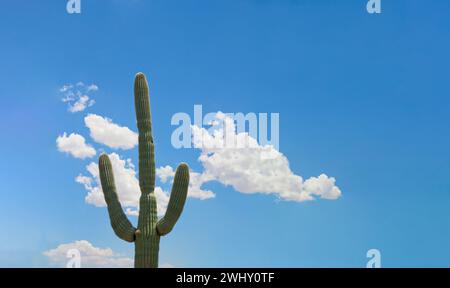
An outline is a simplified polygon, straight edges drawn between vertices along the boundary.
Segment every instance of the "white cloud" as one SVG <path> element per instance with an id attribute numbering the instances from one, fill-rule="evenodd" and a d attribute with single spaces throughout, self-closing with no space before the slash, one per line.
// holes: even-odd
<path id="1" fill-rule="evenodd" d="M 321 176 L 315 177 L 311 177 L 304 182 L 304 189 L 310 193 L 311 195 L 315 195 L 320 197 L 324 199 L 333 200 L 338 198 L 341 196 L 341 192 L 339 188 L 335 184 L 335 177 L 329 177 L 324 174 L 319 175 Z"/>
<path id="2" fill-rule="evenodd" d="M 90 107 L 94 105 L 95 104 L 95 100 L 90 100 L 89 96 L 85 95 L 82 95 L 78 97 L 78 100 L 77 100 L 72 104 L 69 103 L 69 106 L 68 111 L 74 113 L 83 111 L 88 107 Z"/>
<path id="3" fill-rule="evenodd" d="M 136 216 L 138 215 L 140 191 L 139 180 L 138 180 L 136 171 L 131 159 L 121 159 L 119 155 L 114 153 L 109 154 L 114 174 L 116 188 L 121 205 L 124 207 L 127 214 Z M 75 179 L 78 183 L 82 184 L 88 193 L 85 198 L 86 202 L 97 207 L 107 207 L 104 198 L 99 175 L 98 163 L 91 162 L 86 168 L 89 176 L 80 175 Z M 157 201 L 157 205 L 158 209 L 157 213 L 160 217 L 165 213 L 169 199 L 168 193 L 160 187 L 155 187 L 155 194 Z"/>
<path id="4" fill-rule="evenodd" d="M 134 263 L 133 259 L 124 256 L 114 252 L 111 248 L 99 248 L 94 246 L 89 242 L 85 240 L 73 241 L 75 242 L 60 245 L 53 249 L 43 252 L 43 253 L 48 259 L 50 265 L 57 267 L 65 267 L 69 261 L 68 252 L 73 249 L 79 250 L 80 255 L 80 264 L 82 268 L 128 268 L 133 267 Z"/>
<path id="5" fill-rule="evenodd" d="M 212 191 L 208 190 L 203 190 L 200 186 L 204 183 L 210 180 L 207 175 L 198 173 L 190 170 L 190 178 L 188 192 L 188 197 L 204 200 L 216 197 Z M 171 166 L 167 165 L 156 169 L 156 174 L 162 183 L 166 183 L 170 180 L 172 184 L 175 173 L 174 169 Z"/>
<path id="6" fill-rule="evenodd" d="M 126 150 L 127 149 L 131 149 L 138 144 L 138 134 L 126 127 L 120 126 L 112 122 L 112 120 L 95 114 L 90 114 L 85 117 L 84 121 L 86 126 L 90 129 L 90 136 L 98 143 L 103 144 L 111 148 L 118 149 L 118 148 Z"/>
<path id="7" fill-rule="evenodd" d="M 167 166 L 156 168 L 156 175 L 158 176 L 162 183 L 166 183 L 168 179 L 173 178 L 175 174 L 175 172 L 171 166 L 167 165 Z"/>
<path id="8" fill-rule="evenodd" d="M 72 155 L 73 157 L 83 159 L 90 158 L 96 155 L 96 150 L 85 142 L 85 138 L 79 134 L 73 133 L 68 136 L 65 132 L 62 136 L 58 136 L 56 140 L 58 150 Z"/>
<path id="9" fill-rule="evenodd" d="M 215 197 L 214 191 L 201 189 L 203 185 L 212 181 L 217 181 L 227 186 L 231 186 L 238 192 L 250 194 L 256 193 L 273 194 L 283 200 L 301 202 L 319 198 L 331 200 L 338 199 L 341 195 L 341 191 L 335 184 L 335 178 L 322 174 L 317 177 L 311 177 L 305 180 L 291 171 L 288 159 L 271 145 L 259 145 L 256 139 L 252 138 L 248 133 L 237 133 L 233 119 L 223 113 L 218 112 L 213 122 L 214 126 L 209 130 L 192 125 L 193 145 L 201 151 L 199 159 L 204 169 L 201 173 L 190 171 L 189 197 L 196 198 L 204 200 Z M 165 166 L 157 169 L 157 175 L 162 183 L 173 181 L 174 169 L 170 166 Z"/>
<path id="10" fill-rule="evenodd" d="M 60 92 L 63 93 L 68 91 L 73 88 L 73 85 L 71 84 L 66 84 L 68 85 L 64 85 L 60 88 Z"/>
<path id="11" fill-rule="evenodd" d="M 215 193 L 213 191 L 209 190 L 205 190 L 200 187 L 206 182 L 213 180 L 208 174 L 190 171 L 190 177 L 188 193 L 188 197 L 196 198 L 202 200 L 210 199 L 215 197 Z"/>
<path id="12" fill-rule="evenodd" d="M 98 89 L 99 89 L 97 85 L 93 84 L 90 85 L 86 88 L 88 92 L 98 91 Z"/>
<path id="13" fill-rule="evenodd" d="M 217 121 L 224 125 L 217 125 L 217 129 L 208 130 L 192 125 L 192 132 L 195 146 L 202 150 L 199 159 L 204 169 L 196 184 L 199 190 L 204 183 L 214 180 L 233 187 L 236 191 L 244 193 L 255 193 L 274 194 L 283 200 L 300 202 L 320 198 L 332 200 L 341 197 L 341 191 L 335 184 L 335 179 L 324 174 L 317 177 L 312 177 L 304 181 L 302 177 L 293 173 L 290 169 L 288 159 L 271 145 L 260 146 L 254 138 L 245 133 L 236 133 L 236 128 L 233 119 L 220 112 L 216 116 Z M 228 143 L 236 143 L 230 149 Z"/>
<path id="14" fill-rule="evenodd" d="M 62 102 L 67 103 L 69 112 L 74 113 L 83 111 L 87 108 L 92 106 L 95 104 L 95 100 L 90 98 L 92 97 L 89 94 L 93 92 L 98 91 L 98 86 L 94 84 L 87 86 L 82 82 L 79 82 L 75 85 L 71 84 L 67 84 L 61 87 L 59 91 L 63 94 Z"/>

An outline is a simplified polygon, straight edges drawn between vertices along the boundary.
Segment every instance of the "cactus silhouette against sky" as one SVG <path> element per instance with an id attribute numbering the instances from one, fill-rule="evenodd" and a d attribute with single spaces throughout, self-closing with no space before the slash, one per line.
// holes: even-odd
<path id="1" fill-rule="evenodd" d="M 99 157 L 99 166 L 102 190 L 107 204 L 111 225 L 116 235 L 123 240 L 130 242 L 135 242 L 135 268 L 158 268 L 159 245 L 160 237 L 166 235 L 171 231 L 181 214 L 186 200 L 189 182 L 189 167 L 183 163 L 179 165 L 176 171 L 170 198 L 165 216 L 158 221 L 157 214 L 157 205 L 154 191 L 155 185 L 155 171 L 154 148 L 148 86 L 144 73 L 138 73 L 135 78 L 134 88 L 137 123 L 139 134 L 139 181 L 141 193 L 139 207 L 138 227 L 134 228 L 124 213 L 119 201 L 115 185 L 112 166 L 109 158 L 105 153 Z"/>

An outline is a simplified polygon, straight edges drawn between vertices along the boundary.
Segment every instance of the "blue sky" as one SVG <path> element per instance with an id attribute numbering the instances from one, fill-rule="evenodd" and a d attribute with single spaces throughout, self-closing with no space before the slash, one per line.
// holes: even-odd
<path id="1" fill-rule="evenodd" d="M 137 164 L 137 149 L 115 150 L 93 141 L 83 119 L 90 113 L 110 118 L 113 122 L 136 131 L 132 90 L 133 78 L 137 71 L 145 72 L 150 83 L 157 167 L 187 162 L 194 171 L 202 172 L 198 149 L 174 149 L 171 145 L 171 116 L 178 112 L 193 114 L 193 106 L 201 103 L 205 112 L 280 113 L 280 151 L 288 159 L 291 171 L 305 179 L 325 173 L 334 178 L 343 195 L 335 200 L 279 201 L 275 195 L 241 193 L 217 181 L 207 183 L 203 188 L 214 191 L 216 198 L 205 200 L 189 198 L 182 216 L 173 232 L 161 240 L 160 261 L 178 267 L 365 267 L 367 249 L 380 249 L 383 267 L 441 267 L 450 265 L 450 189 L 450 87 L 448 77 L 450 38 L 450 4 L 446 1 L 382 1 L 382 14 L 370 16 L 365 9 L 366 1 L 270 1 L 190 1 L 94 1 L 82 0 L 82 14 L 68 15 L 63 1 L 2 1 L 0 22 L 0 94 L 2 102 L 0 109 L 1 152 L 0 267 L 45 267 L 53 265 L 43 253 L 62 244 L 84 239 L 96 247 L 109 248 L 124 257 L 133 257 L 133 246 L 118 239 L 112 231 L 105 208 L 98 208 L 85 202 L 86 190 L 74 180 L 80 174 L 87 175 L 85 166 L 96 161 L 99 152 L 115 152 Z M 80 82 L 100 87 L 92 96 L 96 104 L 78 113 L 69 113 L 59 90 L 64 84 Z M 82 160 L 58 151 L 55 140 L 64 133 L 80 133 L 97 151 L 97 156 Z"/>

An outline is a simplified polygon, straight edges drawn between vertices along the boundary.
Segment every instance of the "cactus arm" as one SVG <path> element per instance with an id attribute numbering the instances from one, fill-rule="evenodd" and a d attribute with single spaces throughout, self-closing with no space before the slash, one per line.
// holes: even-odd
<path id="1" fill-rule="evenodd" d="M 139 180 L 142 194 L 152 193 L 154 191 L 155 181 L 155 170 L 154 147 L 152 132 L 152 125 L 150 107 L 149 92 L 147 81 L 145 75 L 142 73 L 138 73 L 135 78 L 134 88 L 135 98 L 135 104 L 137 123 L 139 134 Z"/>
<path id="2" fill-rule="evenodd" d="M 116 235 L 120 238 L 128 242 L 134 242 L 135 238 L 135 229 L 130 222 L 124 213 L 118 198 L 115 185 L 113 172 L 111 163 L 109 158 L 106 154 L 102 154 L 99 159 L 99 167 L 101 183 L 102 189 L 104 194 L 105 200 L 107 204 L 111 225 Z"/>
<path id="3" fill-rule="evenodd" d="M 182 163 L 177 168 L 167 210 L 164 217 L 158 221 L 156 228 L 159 235 L 162 236 L 168 234 L 172 230 L 180 216 L 183 210 L 187 195 L 189 182 L 189 169 L 187 164 Z"/>

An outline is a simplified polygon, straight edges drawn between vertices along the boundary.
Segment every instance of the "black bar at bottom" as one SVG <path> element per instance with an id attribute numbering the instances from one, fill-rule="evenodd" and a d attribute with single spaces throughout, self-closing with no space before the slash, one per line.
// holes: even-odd
<path id="1" fill-rule="evenodd" d="M 34 286 L 41 285 L 48 285 L 60 287 L 68 285 L 86 285 L 81 287 L 90 287 L 94 285 L 102 285 L 111 284 L 115 287 L 141 285 L 151 288 L 155 287 L 160 288 L 161 284 L 165 287 L 293 287 L 330 285 L 334 286 L 352 284 L 362 287 L 378 285 L 382 287 L 396 285 L 403 287 L 408 284 L 415 285 L 422 282 L 428 287 L 435 282 L 446 287 L 450 269 L 358 269 L 277 268 L 267 268 L 261 269 L 245 268 L 193 268 L 187 269 L 175 268 L 173 269 L 0 269 L 0 277 L 4 283 L 26 284 Z"/>

